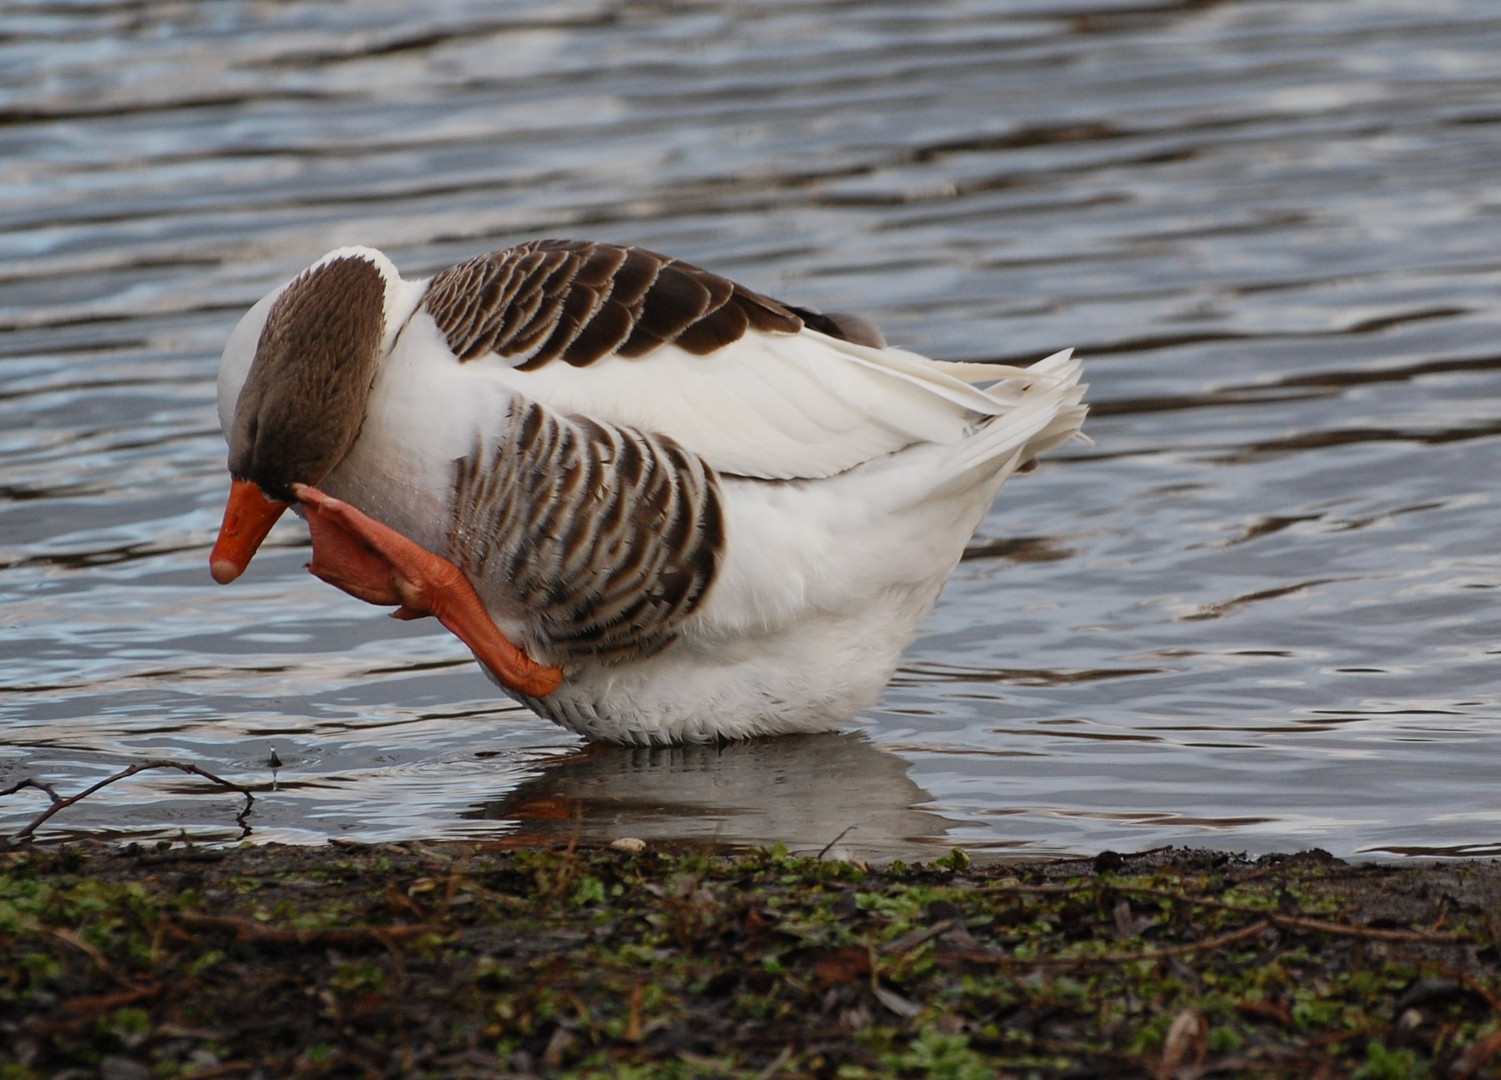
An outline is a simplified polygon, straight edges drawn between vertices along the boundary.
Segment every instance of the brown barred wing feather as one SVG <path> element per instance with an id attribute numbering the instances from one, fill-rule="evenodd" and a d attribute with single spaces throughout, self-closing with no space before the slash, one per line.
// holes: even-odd
<path id="1" fill-rule="evenodd" d="M 557 359 L 583 367 L 613 353 L 634 359 L 670 342 L 698 355 L 706 355 L 741 338 L 749 329 L 794 334 L 803 328 L 803 319 L 790 308 L 697 267 L 638 248 L 564 240 L 538 240 L 472 259 L 440 273 L 429 283 L 424 302 L 454 354 L 463 362 L 489 354 L 519 359 L 518 368 L 532 369 Z"/>
<path id="2" fill-rule="evenodd" d="M 724 552 L 724 523 L 718 479 L 703 461 L 667 437 L 558 414 L 524 398 L 516 398 L 505 434 L 457 463 L 450 551 L 455 562 L 475 581 L 501 581 L 509 597 L 541 633 L 554 662 L 589 659 L 611 664 L 655 653 L 671 644 L 712 585 Z"/>

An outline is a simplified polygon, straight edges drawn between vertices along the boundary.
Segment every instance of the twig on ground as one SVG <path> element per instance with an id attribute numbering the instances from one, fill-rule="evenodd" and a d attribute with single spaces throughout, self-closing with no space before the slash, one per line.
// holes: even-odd
<path id="1" fill-rule="evenodd" d="M 1425 931 L 1378 928 L 1310 918 L 1267 913 L 1266 917 L 1280 927 L 1363 939 L 1393 942 L 1439 944 L 1463 944 L 1472 940 L 1472 936 L 1454 933 L 1436 933 Z"/>
<path id="2" fill-rule="evenodd" d="M 1155 888 L 1113 884 L 1109 886 L 1122 893 L 1152 896 L 1238 914 L 1260 916 L 1285 929 L 1293 929 L 1380 941 L 1440 944 L 1458 944 L 1473 941 L 1474 934 L 1379 928 L 1301 916 L 1288 915 L 1256 907 L 1229 903 L 1210 897 L 1199 897 Z"/>
<path id="3" fill-rule="evenodd" d="M 1107 890 L 1127 895 L 1155 897 L 1231 913 L 1261 917 L 1282 928 L 1388 942 L 1439 944 L 1464 944 L 1474 941 L 1475 934 L 1372 927 L 1302 916 L 1289 915 L 1257 907 L 1230 903 L 1211 897 L 1177 893 L 1164 889 L 1120 883 L 1090 880 L 1059 885 L 1027 885 L 1008 883 L 982 886 L 977 891 L 1022 895 L 1078 895 Z"/>
<path id="4" fill-rule="evenodd" d="M 165 992 L 165 987 L 159 983 L 141 987 L 136 987 L 115 993 L 71 999 L 64 1002 L 63 1007 L 70 1012 L 81 1014 L 93 1014 L 109 1012 L 121 1007 L 160 996 Z"/>
<path id="5" fill-rule="evenodd" d="M 1234 931 L 1199 941 L 1132 952 L 1117 952 L 1069 957 L 1040 958 L 1028 960 L 1009 954 L 971 949 L 943 950 L 935 955 L 940 959 L 952 959 L 1035 968 L 1071 967 L 1102 964 L 1111 965 L 1157 960 L 1171 956 L 1180 956 L 1227 946 L 1255 937 L 1272 928 L 1271 922 L 1264 918 L 1250 925 Z"/>
<path id="6" fill-rule="evenodd" d="M 903 954 L 912 952 L 930 940 L 948 933 L 959 924 L 959 920 L 951 918 L 938 921 L 927 927 L 913 931 L 882 946 L 881 951 L 887 954 Z"/>
<path id="7" fill-rule="evenodd" d="M 775 1077 L 792 1058 L 795 1052 L 791 1045 L 786 1045 L 777 1057 L 770 1062 L 759 1074 L 759 1080 L 770 1080 Z"/>
<path id="8" fill-rule="evenodd" d="M 446 932 L 442 927 L 428 924 L 409 924 L 386 926 L 363 926 L 340 928 L 290 930 L 267 927 L 253 921 L 229 916 L 214 916 L 183 911 L 175 916 L 175 921 L 187 929 L 233 934 L 239 941 L 258 944 L 302 947 L 319 946 L 347 947 L 377 944 L 391 949 L 396 942 L 429 934 Z"/>
<path id="9" fill-rule="evenodd" d="M 99 969 L 107 975 L 114 976 L 114 970 L 108 959 L 96 948 L 82 937 L 78 931 L 69 928 L 56 927 L 47 928 L 46 932 L 55 939 L 73 947 L 89 956 Z"/>
<path id="10" fill-rule="evenodd" d="M 1501 1050 L 1501 1029 L 1497 1029 L 1478 1039 L 1467 1047 L 1450 1066 L 1449 1075 L 1457 1080 L 1468 1080 L 1479 1073 Z"/>

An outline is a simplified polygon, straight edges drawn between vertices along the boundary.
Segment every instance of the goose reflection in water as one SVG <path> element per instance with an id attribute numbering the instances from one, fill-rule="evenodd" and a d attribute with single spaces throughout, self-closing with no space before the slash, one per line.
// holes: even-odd
<path id="1" fill-rule="evenodd" d="M 711 843 L 731 848 L 782 842 L 795 855 L 818 855 L 827 848 L 830 855 L 868 860 L 930 858 L 942 852 L 952 820 L 917 807 L 931 798 L 907 776 L 908 761 L 874 746 L 862 734 L 823 734 L 727 744 L 645 748 L 592 745 L 543 766 L 542 771 L 502 797 L 461 815 L 466 818 L 518 821 L 517 842 L 575 838 L 584 843 L 607 843 L 625 836 L 656 843 Z"/>

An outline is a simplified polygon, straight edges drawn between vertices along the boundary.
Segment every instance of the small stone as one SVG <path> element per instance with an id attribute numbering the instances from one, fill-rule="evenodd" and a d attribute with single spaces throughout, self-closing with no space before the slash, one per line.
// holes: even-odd
<path id="1" fill-rule="evenodd" d="M 1185 1008 L 1176 1016 L 1165 1038 L 1158 1075 L 1165 1080 L 1187 1074 L 1197 1075 L 1205 1059 L 1207 1048 L 1208 1025 L 1202 1014 L 1195 1009 Z"/>
<path id="2" fill-rule="evenodd" d="M 130 1058 L 119 1055 L 107 1055 L 100 1061 L 99 1074 L 102 1080 L 152 1080 L 152 1071 L 142 1063 Z"/>
<path id="3" fill-rule="evenodd" d="M 543 1055 L 543 1064 L 550 1069 L 556 1069 L 562 1065 L 566 1057 L 576 1044 L 577 1040 L 566 1028 L 559 1026 L 553 1031 Z"/>
<path id="4" fill-rule="evenodd" d="M 611 849 L 633 855 L 643 852 L 647 846 L 644 840 L 633 837 L 622 837 L 616 839 L 609 845 Z"/>

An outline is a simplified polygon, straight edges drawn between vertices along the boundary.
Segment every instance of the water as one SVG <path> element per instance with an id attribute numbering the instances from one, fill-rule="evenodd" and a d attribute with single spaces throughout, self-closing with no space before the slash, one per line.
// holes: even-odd
<path id="1" fill-rule="evenodd" d="M 1341 855 L 1499 854 L 1501 474 L 1501 10 L 1483 0 L 1229 0 L 1219 3 L 985 0 L 922 3 L 395 3 L 273 5 L 206 0 L 189 4 L 8 3 L 0 30 L 0 788 L 30 775 L 72 793 L 132 762 L 170 756 L 256 787 L 254 839 L 636 836 L 923 856 L 952 845 L 1018 856 L 1191 844 L 1254 852 L 1321 846 Z M 411 277 L 494 247 L 549 234 L 637 243 L 701 263 L 791 302 L 868 314 L 897 342 L 948 359 L 1030 360 L 1072 344 L 1087 358 L 1093 437 L 1008 486 L 885 698 L 845 734 L 706 750 L 595 749 L 497 699 L 461 646 L 431 623 L 399 624 L 305 575 L 305 528 L 282 524 L 245 580 L 216 588 L 205 566 L 226 489 L 212 378 L 225 334 L 252 300 L 329 248 L 354 241 L 384 247 Z M 175 772 L 145 772 L 61 813 L 42 834 L 234 839 L 239 800 Z M 12 832 L 46 804 L 31 790 L 0 799 L 0 831 Z"/>

